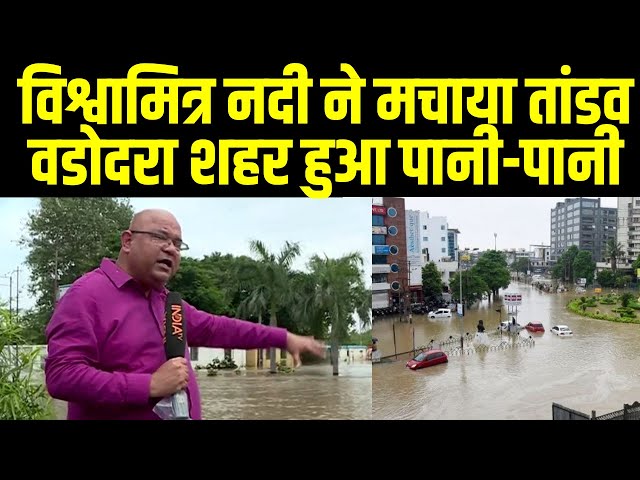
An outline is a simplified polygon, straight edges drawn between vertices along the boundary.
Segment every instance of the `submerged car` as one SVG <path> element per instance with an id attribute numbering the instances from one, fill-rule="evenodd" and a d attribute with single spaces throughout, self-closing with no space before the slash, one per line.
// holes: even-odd
<path id="1" fill-rule="evenodd" d="M 438 349 L 434 349 L 422 352 L 412 359 L 407 362 L 406 367 L 415 370 L 429 367 L 443 363 L 448 363 L 448 357 L 444 351 Z"/>
<path id="2" fill-rule="evenodd" d="M 429 318 L 451 318 L 452 316 L 451 309 L 447 308 L 441 308 L 434 311 L 429 312 L 428 315 Z"/>
<path id="3" fill-rule="evenodd" d="M 545 332 L 545 330 L 544 325 L 540 322 L 530 322 L 525 325 L 525 327 L 529 332 L 534 333 Z"/>
<path id="4" fill-rule="evenodd" d="M 561 337 L 572 336 L 573 334 L 572 330 L 567 326 L 565 325 L 557 325 L 552 327 L 551 332 Z"/>

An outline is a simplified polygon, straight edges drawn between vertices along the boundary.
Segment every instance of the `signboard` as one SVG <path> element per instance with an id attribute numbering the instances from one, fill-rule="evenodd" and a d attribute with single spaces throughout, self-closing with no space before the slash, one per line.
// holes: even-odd
<path id="1" fill-rule="evenodd" d="M 390 253 L 390 246 L 386 245 L 373 245 L 373 254 L 376 255 L 389 255 Z"/>
<path id="2" fill-rule="evenodd" d="M 378 215 L 385 215 L 387 214 L 387 210 L 386 207 L 382 206 L 372 205 L 372 213 Z"/>
<path id="3" fill-rule="evenodd" d="M 505 293 L 504 296 L 504 300 L 505 304 L 510 305 L 521 305 L 522 301 L 522 294 L 514 293 Z"/>
<path id="4" fill-rule="evenodd" d="M 580 278 L 578 279 L 577 279 L 576 283 L 581 286 L 585 286 L 587 282 L 586 278 Z"/>
<path id="5" fill-rule="evenodd" d="M 597 287 L 595 288 L 594 289 L 594 293 L 600 293 L 602 292 L 602 288 L 598 287 Z"/>
<path id="6" fill-rule="evenodd" d="M 372 234 L 381 234 L 386 235 L 387 233 L 387 227 L 385 226 L 372 226 Z"/>
<path id="7" fill-rule="evenodd" d="M 405 214 L 406 218 L 407 253 L 410 255 L 412 254 L 420 258 L 420 254 L 421 250 L 420 245 L 420 211 L 407 210 Z"/>

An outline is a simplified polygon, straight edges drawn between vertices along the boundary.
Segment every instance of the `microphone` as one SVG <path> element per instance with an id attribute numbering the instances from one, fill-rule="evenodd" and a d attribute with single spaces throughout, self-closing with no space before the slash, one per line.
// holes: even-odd
<path id="1" fill-rule="evenodd" d="M 166 303 L 165 314 L 165 349 L 167 360 L 184 357 L 186 348 L 186 324 L 183 313 L 182 296 L 176 292 L 169 292 Z M 189 405 L 187 393 L 182 390 L 172 395 L 172 404 L 175 417 L 176 420 L 189 420 Z"/>

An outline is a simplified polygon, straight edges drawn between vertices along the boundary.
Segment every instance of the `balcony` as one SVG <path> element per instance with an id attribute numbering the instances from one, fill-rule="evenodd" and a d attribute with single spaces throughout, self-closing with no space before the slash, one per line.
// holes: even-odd
<path id="1" fill-rule="evenodd" d="M 376 264 L 372 265 L 372 274 L 379 274 L 390 273 L 391 271 L 391 266 L 387 264 L 379 265 L 374 265 Z"/>
<path id="2" fill-rule="evenodd" d="M 387 281 L 382 283 L 372 283 L 372 284 L 371 288 L 372 292 L 382 291 L 386 291 L 390 289 L 390 285 Z"/>

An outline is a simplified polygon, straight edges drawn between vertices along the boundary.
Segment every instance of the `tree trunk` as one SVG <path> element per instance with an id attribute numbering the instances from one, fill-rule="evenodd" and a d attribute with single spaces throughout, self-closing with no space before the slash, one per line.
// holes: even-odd
<path id="1" fill-rule="evenodd" d="M 274 347 L 270 347 L 270 372 L 275 374 L 276 372 L 277 374 L 276 352 Z M 270 318 L 270 326 L 274 326 L 273 327 L 277 326 L 277 320 L 275 311 L 272 311 Z"/>
<path id="2" fill-rule="evenodd" d="M 333 369 L 333 376 L 339 376 L 339 343 L 335 337 L 336 336 L 332 336 L 331 343 L 331 353 Z"/>

